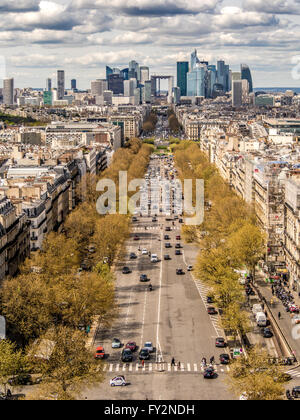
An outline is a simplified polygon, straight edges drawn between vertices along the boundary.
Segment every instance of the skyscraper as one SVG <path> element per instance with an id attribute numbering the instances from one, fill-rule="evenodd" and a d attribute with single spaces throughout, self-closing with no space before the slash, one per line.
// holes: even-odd
<path id="1" fill-rule="evenodd" d="M 14 79 L 12 78 L 4 78 L 3 81 L 3 103 L 6 105 L 13 105 L 14 103 Z"/>
<path id="2" fill-rule="evenodd" d="M 46 91 L 49 91 L 47 92 L 51 91 L 52 87 L 52 80 L 51 78 L 47 78 L 46 83 Z"/>
<path id="3" fill-rule="evenodd" d="M 135 78 L 139 81 L 140 80 L 140 76 L 139 65 L 135 60 L 131 60 L 129 64 L 129 70 L 128 75 L 129 79 L 131 78 Z"/>
<path id="4" fill-rule="evenodd" d="M 207 70 L 208 68 L 207 86 L 207 91 L 208 97 L 213 97 L 214 87 L 217 82 L 217 70 L 215 65 L 208 65 Z"/>
<path id="5" fill-rule="evenodd" d="M 58 100 L 62 100 L 64 98 L 65 94 L 65 74 L 64 70 L 58 70 L 57 73 L 57 84 Z"/>
<path id="6" fill-rule="evenodd" d="M 189 71 L 189 63 L 187 62 L 177 62 L 177 87 L 179 87 L 181 96 L 187 96 L 187 74 Z"/>
<path id="7" fill-rule="evenodd" d="M 149 80 L 150 76 L 149 67 L 143 66 L 141 66 L 140 69 L 140 83 L 143 85 L 145 85 L 145 82 Z"/>
<path id="8" fill-rule="evenodd" d="M 144 99 L 143 97 L 145 103 L 151 103 L 151 87 L 152 85 L 151 80 L 147 80 L 149 81 L 145 81 L 144 95 Z"/>
<path id="9" fill-rule="evenodd" d="M 124 96 L 127 97 L 133 97 L 134 95 L 134 89 L 138 88 L 137 87 L 137 83 L 136 79 L 131 78 L 130 80 L 125 80 L 124 83 Z"/>
<path id="10" fill-rule="evenodd" d="M 241 78 L 244 79 L 248 80 L 249 84 L 249 93 L 252 93 L 253 91 L 253 84 L 251 72 L 249 66 L 245 64 L 241 64 Z"/>
<path id="11" fill-rule="evenodd" d="M 191 71 L 195 68 L 197 64 L 200 64 L 200 60 L 198 58 L 197 54 L 197 50 L 195 49 L 196 50 L 192 52 L 191 57 L 191 66 L 190 71 Z"/>
<path id="12" fill-rule="evenodd" d="M 106 91 L 108 88 L 108 84 L 106 80 L 101 79 L 97 79 L 97 80 L 91 82 L 91 95 L 94 96 L 102 96 L 104 91 Z"/>
<path id="13" fill-rule="evenodd" d="M 111 67 L 107 66 L 106 67 L 106 80 L 108 80 L 109 75 L 113 74 L 113 69 Z"/>
<path id="14" fill-rule="evenodd" d="M 206 97 L 206 92 L 207 70 L 207 66 L 201 64 L 197 64 L 197 66 L 191 71 L 187 74 L 187 96 L 201 96 Z"/>
<path id="15" fill-rule="evenodd" d="M 233 80 L 232 85 L 232 106 L 236 108 L 240 108 L 242 105 L 242 80 Z"/>
<path id="16" fill-rule="evenodd" d="M 124 81 L 123 77 L 117 74 L 110 74 L 108 78 L 108 90 L 112 91 L 115 94 L 124 94 Z"/>
<path id="17" fill-rule="evenodd" d="M 124 80 L 128 80 L 129 78 L 128 74 L 129 72 L 129 68 L 124 68 L 126 69 L 121 70 L 120 74 L 121 74 Z"/>

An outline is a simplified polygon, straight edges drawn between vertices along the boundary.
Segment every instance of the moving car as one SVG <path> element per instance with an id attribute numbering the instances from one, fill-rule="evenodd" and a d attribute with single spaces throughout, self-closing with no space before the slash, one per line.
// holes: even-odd
<path id="1" fill-rule="evenodd" d="M 153 223 L 157 222 L 157 218 L 155 217 L 153 217 L 152 220 Z"/>
<path id="2" fill-rule="evenodd" d="M 132 260 L 137 259 L 137 255 L 136 254 L 132 252 L 131 254 L 130 252 L 130 260 Z"/>
<path id="3" fill-rule="evenodd" d="M 149 360 L 150 358 L 150 353 L 148 349 L 144 348 L 142 349 L 141 350 L 139 354 L 139 359 L 142 360 Z"/>
<path id="4" fill-rule="evenodd" d="M 122 343 L 121 342 L 118 338 L 114 338 L 112 342 L 112 348 L 116 349 L 117 347 L 117 349 L 122 347 Z"/>
<path id="5" fill-rule="evenodd" d="M 165 243 L 165 248 L 168 248 L 166 249 L 171 248 L 172 248 L 172 245 L 169 243 Z"/>
<path id="6" fill-rule="evenodd" d="M 143 348 L 146 349 L 148 349 L 151 354 L 154 350 L 154 348 L 152 342 L 146 342 Z"/>
<path id="7" fill-rule="evenodd" d="M 178 250 L 178 248 L 175 252 L 176 257 L 177 256 L 180 256 L 181 254 L 181 250 Z"/>
<path id="8" fill-rule="evenodd" d="M 126 349 L 123 349 L 121 358 L 122 360 L 122 362 L 129 363 L 127 362 L 131 362 L 133 361 L 133 357 L 132 352 L 129 348 L 124 348 Z"/>
<path id="9" fill-rule="evenodd" d="M 184 269 L 176 269 L 176 274 L 179 275 L 184 275 L 185 274 L 183 270 Z"/>
<path id="10" fill-rule="evenodd" d="M 105 357 L 105 351 L 103 347 L 102 346 L 98 346 L 100 347 L 97 347 L 94 357 L 96 358 L 94 359 L 104 359 Z"/>
<path id="11" fill-rule="evenodd" d="M 138 235 L 135 235 L 134 237 L 134 241 L 138 241 L 140 239 Z"/>
<path id="12" fill-rule="evenodd" d="M 132 222 L 134 223 L 138 221 L 138 220 L 135 216 L 133 217 L 132 218 Z"/>
<path id="13" fill-rule="evenodd" d="M 220 337 L 219 337 L 217 338 L 216 339 L 215 346 L 218 348 L 224 348 L 226 347 L 226 343 L 224 338 Z"/>
<path id="14" fill-rule="evenodd" d="M 115 386 L 125 386 L 127 385 L 126 380 L 124 376 L 117 376 L 110 380 L 110 386 L 114 387 Z"/>
<path id="15" fill-rule="evenodd" d="M 128 268 L 130 267 L 123 267 L 122 273 L 125 274 L 130 274 L 131 272 L 132 271 Z"/>
<path id="16" fill-rule="evenodd" d="M 272 338 L 273 336 L 273 334 L 270 328 L 264 328 L 263 333 L 263 337 L 266 338 Z"/>
<path id="17" fill-rule="evenodd" d="M 175 246 L 176 249 L 180 249 L 181 248 L 181 244 L 179 243 L 178 242 Z"/>
<path id="18" fill-rule="evenodd" d="M 211 296 L 207 296 L 207 303 L 210 304 L 214 303 L 214 298 Z"/>
<path id="19" fill-rule="evenodd" d="M 145 282 L 149 281 L 149 280 L 146 274 L 141 274 L 140 277 L 140 282 Z"/>
<path id="20" fill-rule="evenodd" d="M 175 239 L 180 241 L 181 240 L 181 236 L 179 235 L 178 235 L 175 237 L 177 238 Z"/>
<path id="21" fill-rule="evenodd" d="M 193 271 L 193 266 L 191 265 L 189 265 L 187 269 L 189 271 Z"/>
<path id="22" fill-rule="evenodd" d="M 157 263 L 158 262 L 158 258 L 157 254 L 152 254 L 151 257 L 151 263 Z"/>
<path id="23" fill-rule="evenodd" d="M 134 352 L 137 350 L 137 346 L 135 342 L 128 342 L 125 347 L 126 349 L 130 349 L 133 353 Z"/>
<path id="24" fill-rule="evenodd" d="M 171 260 L 171 259 L 170 255 L 164 255 L 164 260 L 167 260 L 165 261 L 170 260 Z"/>
<path id="25" fill-rule="evenodd" d="M 169 235 L 165 235 L 164 238 L 164 240 L 169 240 L 170 239 Z"/>
<path id="26" fill-rule="evenodd" d="M 170 232 L 171 230 L 171 228 L 170 227 L 166 227 L 165 230 L 165 231 Z"/>
<path id="27" fill-rule="evenodd" d="M 207 309 L 207 313 L 210 315 L 214 315 L 218 314 L 218 311 L 213 307 L 208 307 Z"/>
<path id="28" fill-rule="evenodd" d="M 230 356 L 227 354 L 221 354 L 220 357 L 220 363 L 223 365 L 228 365 L 230 362 Z"/>
<path id="29" fill-rule="evenodd" d="M 143 249 L 142 251 L 142 255 L 148 255 L 148 253 L 147 249 Z"/>

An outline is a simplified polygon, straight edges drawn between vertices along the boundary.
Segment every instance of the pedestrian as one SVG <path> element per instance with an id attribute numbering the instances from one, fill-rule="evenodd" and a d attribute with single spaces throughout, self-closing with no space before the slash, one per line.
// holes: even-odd
<path id="1" fill-rule="evenodd" d="M 282 313 L 278 312 L 278 317 L 279 321 L 281 318 L 281 314 Z"/>
<path id="2" fill-rule="evenodd" d="M 213 355 L 210 359 L 210 364 L 213 365 L 215 361 L 215 359 Z"/>
<path id="3" fill-rule="evenodd" d="M 175 366 L 175 358 L 173 357 L 172 359 L 171 366 Z"/>
<path id="4" fill-rule="evenodd" d="M 180 360 L 178 363 L 178 367 L 180 370 L 181 365 Z"/>
<path id="5" fill-rule="evenodd" d="M 144 367 L 145 363 L 144 359 L 143 361 L 142 359 L 142 367 Z"/>

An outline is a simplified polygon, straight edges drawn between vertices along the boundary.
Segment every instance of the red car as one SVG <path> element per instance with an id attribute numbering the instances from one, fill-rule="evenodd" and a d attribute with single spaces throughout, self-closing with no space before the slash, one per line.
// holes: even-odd
<path id="1" fill-rule="evenodd" d="M 125 347 L 127 349 L 129 349 L 133 352 L 135 352 L 137 348 L 137 346 L 135 342 L 128 342 Z"/>
<path id="2" fill-rule="evenodd" d="M 95 359 L 104 359 L 105 357 L 105 352 L 103 347 L 101 346 L 100 346 L 96 349 L 95 356 L 94 354 Z"/>
<path id="3" fill-rule="evenodd" d="M 210 315 L 214 315 L 218 314 L 218 311 L 213 307 L 208 307 L 207 309 L 207 313 Z"/>
<path id="4" fill-rule="evenodd" d="M 176 240 L 180 241 L 181 240 L 181 236 L 179 235 L 177 235 L 176 238 Z"/>

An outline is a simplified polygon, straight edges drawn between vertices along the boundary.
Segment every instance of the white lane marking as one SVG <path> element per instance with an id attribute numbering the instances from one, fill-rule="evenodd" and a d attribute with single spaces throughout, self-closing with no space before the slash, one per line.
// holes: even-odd
<path id="1" fill-rule="evenodd" d="M 107 364 L 106 363 L 103 367 L 103 371 L 105 372 L 107 368 Z"/>
<path id="2" fill-rule="evenodd" d="M 116 372 L 120 371 L 119 370 L 119 366 L 120 367 L 118 363 L 116 366 Z"/>
<path id="3" fill-rule="evenodd" d="M 191 367 L 190 363 L 187 363 L 187 370 L 190 371 L 191 371 Z"/>
<path id="4" fill-rule="evenodd" d="M 139 368 L 139 364 L 137 362 L 136 366 L 136 370 L 137 372 Z"/>
<path id="5" fill-rule="evenodd" d="M 110 363 L 109 372 L 112 372 L 113 370 L 113 364 L 111 364 Z"/>
<path id="6" fill-rule="evenodd" d="M 151 373 L 152 369 L 152 363 L 150 363 L 149 366 L 149 370 Z"/>
<path id="7" fill-rule="evenodd" d="M 144 327 L 146 313 L 147 299 L 147 290 L 145 290 L 144 301 L 143 315 L 142 322 L 142 328 L 141 335 L 140 348 L 144 347 L 143 346 Z"/>
<path id="8" fill-rule="evenodd" d="M 157 342 L 156 351 L 157 349 L 156 356 L 157 360 L 155 361 L 158 361 L 159 355 L 162 362 L 163 360 L 163 356 L 160 344 L 159 338 L 160 320 L 161 302 L 162 284 L 163 264 L 163 235 L 161 232 L 161 242 L 160 269 L 160 278 L 159 289 L 158 308 L 157 326 L 156 339 L 156 344 Z"/>
<path id="9" fill-rule="evenodd" d="M 197 364 L 194 364 L 194 371 L 197 372 L 198 370 Z"/>
<path id="10" fill-rule="evenodd" d="M 129 371 L 132 372 L 133 368 L 132 364 L 130 364 L 129 367 Z"/>

